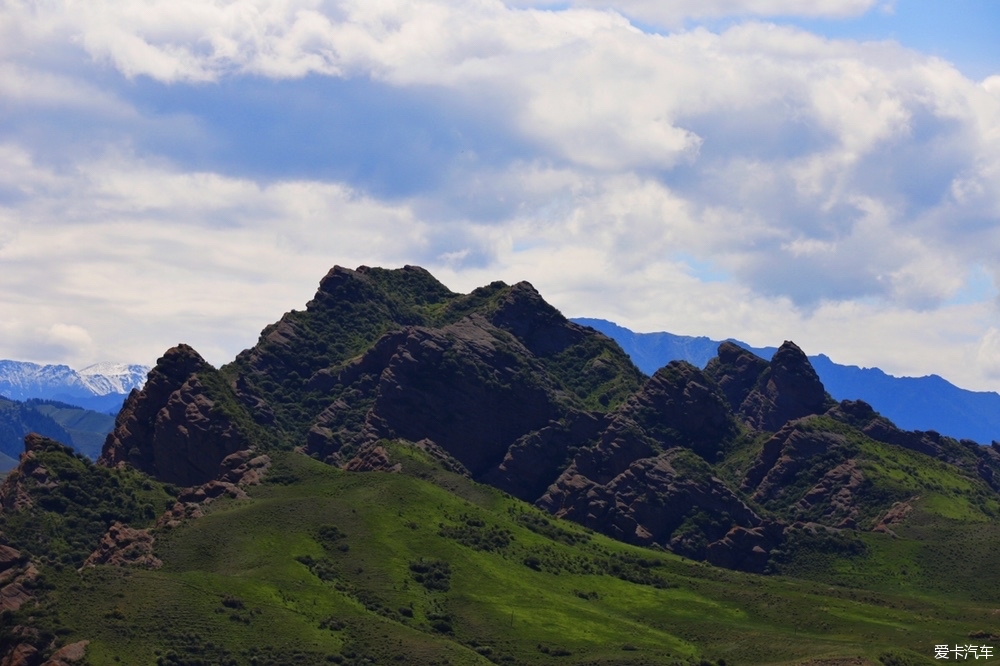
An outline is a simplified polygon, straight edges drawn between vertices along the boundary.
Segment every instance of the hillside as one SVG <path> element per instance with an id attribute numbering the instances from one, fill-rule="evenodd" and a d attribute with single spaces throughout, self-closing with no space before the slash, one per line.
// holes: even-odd
<path id="1" fill-rule="evenodd" d="M 0 473 L 15 467 L 17 458 L 23 450 L 23 441 L 26 434 L 33 432 L 41 434 L 71 446 L 77 451 L 92 459 L 98 457 L 107 434 L 114 428 L 114 418 L 106 414 L 83 409 L 75 406 L 55 401 L 33 399 L 22 402 L 0 398 L 0 453 L 5 457 L 0 459 Z"/>
<path id="2" fill-rule="evenodd" d="M 676 361 L 645 377 L 609 337 L 566 320 L 527 283 L 494 283 L 468 294 L 453 293 L 420 268 L 331 270 L 304 311 L 288 312 L 233 362 L 216 370 L 185 344 L 167 351 L 123 408 L 96 464 L 52 441 L 29 435 L 20 465 L 0 487 L 1 654 L 21 654 L 26 665 L 85 653 L 89 663 L 226 664 L 772 664 L 832 660 L 893 665 L 930 663 L 937 644 L 987 644 L 1000 634 L 998 576 L 991 555 L 1000 543 L 1000 451 L 930 433 L 901 430 L 862 401 L 832 399 L 801 348 L 787 341 L 768 360 L 725 342 L 703 369 Z"/>
<path id="3" fill-rule="evenodd" d="M 936 375 L 921 377 L 897 377 L 889 375 L 878 368 L 863 368 L 835 363 L 825 354 L 817 354 L 808 357 L 827 390 L 836 400 L 862 399 L 902 428 L 916 430 L 932 430 L 960 439 L 970 439 L 984 444 L 1000 439 L 1000 394 L 993 392 L 979 392 L 962 389 Z M 575 318 L 574 323 L 592 327 L 614 339 L 640 369 L 649 374 L 673 360 L 684 360 L 702 368 L 713 357 L 720 342 L 704 337 L 681 336 L 668 333 L 636 333 L 611 322 L 599 319 Z M 770 357 L 777 348 L 756 348 L 736 340 L 730 340 L 762 357 Z"/>

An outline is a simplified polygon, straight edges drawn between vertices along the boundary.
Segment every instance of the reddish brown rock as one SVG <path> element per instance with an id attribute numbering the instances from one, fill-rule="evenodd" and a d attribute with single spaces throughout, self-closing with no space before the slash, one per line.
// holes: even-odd
<path id="1" fill-rule="evenodd" d="M 179 526 L 183 521 L 200 518 L 204 515 L 199 503 L 192 503 L 176 502 L 173 506 L 157 519 L 156 527 L 169 529 Z"/>
<path id="2" fill-rule="evenodd" d="M 0 487 L 0 508 L 8 512 L 16 512 L 31 506 L 33 502 L 29 489 L 37 487 L 51 489 L 56 487 L 56 483 L 51 477 L 49 472 L 39 461 L 38 454 L 46 450 L 53 449 L 73 455 L 73 451 L 61 443 L 34 433 L 29 433 L 25 438 L 25 451 L 20 456 L 19 465 L 7 475 Z"/>
<path id="3" fill-rule="evenodd" d="M 743 491 L 753 492 L 753 498 L 761 502 L 779 496 L 794 478 L 797 473 L 814 457 L 824 454 L 832 448 L 841 447 L 845 441 L 842 435 L 812 430 L 808 427 L 808 418 L 788 423 L 766 442 L 751 467 L 746 473 L 742 486 Z"/>
<path id="4" fill-rule="evenodd" d="M 2 662 L 0 662 L 0 666 L 33 666 L 38 663 L 39 652 L 32 644 L 22 643 L 15 646 L 4 658 Z"/>
<path id="5" fill-rule="evenodd" d="M 766 569 L 769 557 L 769 552 L 775 545 L 774 535 L 770 534 L 768 530 L 762 527 L 748 528 L 740 526 L 735 526 L 728 532 L 724 538 L 708 545 L 706 551 L 706 560 L 715 565 L 727 568 L 760 573 Z"/>
<path id="6" fill-rule="evenodd" d="M 0 572 L 3 572 L 21 563 L 21 552 L 7 545 L 0 545 Z"/>
<path id="7" fill-rule="evenodd" d="M 857 494 L 864 481 L 864 475 L 852 458 L 827 471 L 819 482 L 808 491 L 797 503 L 796 507 L 802 516 L 815 516 L 817 507 L 821 512 L 816 520 L 840 528 L 855 528 L 861 509 L 858 503 Z"/>
<path id="8" fill-rule="evenodd" d="M 558 419 L 561 411 L 555 389 L 534 364 L 531 353 L 514 337 L 499 330 L 477 314 L 440 329 L 414 327 L 385 335 L 370 352 L 342 369 L 334 381 L 341 385 L 354 383 L 354 390 L 321 413 L 309 434 L 307 450 L 337 464 L 345 463 L 337 454 L 346 442 L 361 446 L 381 439 L 430 440 L 459 461 L 476 479 L 501 464 L 509 448 L 521 437 Z M 361 428 L 350 425 L 349 418 L 357 403 L 371 404 Z"/>
<path id="9" fill-rule="evenodd" d="M 709 361 L 705 368 L 705 374 L 714 380 L 726 398 L 733 412 L 737 412 L 768 367 L 768 362 L 734 343 L 727 341 L 720 344 L 716 357 Z"/>
<path id="10" fill-rule="evenodd" d="M 550 484 L 562 472 L 570 449 L 593 439 L 605 423 L 593 414 L 573 410 L 562 420 L 522 436 L 510 446 L 502 462 L 495 468 L 486 473 L 480 480 L 526 501 L 534 501 L 543 495 Z"/>
<path id="11" fill-rule="evenodd" d="M 219 409 L 200 379 L 201 374 L 216 372 L 188 345 L 180 345 L 167 351 L 150 373 L 143 389 L 131 393 L 116 420 L 115 428 L 105 442 L 99 463 L 109 466 L 127 463 L 161 480 L 186 486 L 203 483 L 219 475 L 221 462 L 227 455 L 247 447 L 249 443 L 244 433 Z"/>
<path id="12" fill-rule="evenodd" d="M 0 589 L 0 611 L 5 610 L 15 611 L 19 609 L 32 598 L 31 590 L 34 582 L 37 578 L 39 573 L 37 568 L 30 562 L 8 571 L 15 571 L 16 575 L 8 576 L 9 582 Z"/>
<path id="13" fill-rule="evenodd" d="M 892 506 L 880 519 L 876 520 L 872 531 L 877 532 L 885 533 L 895 538 L 899 537 L 892 528 L 902 522 L 909 514 L 912 510 L 911 502 L 919 498 L 914 498 L 906 502 L 896 502 Z"/>
<path id="14" fill-rule="evenodd" d="M 635 460 L 624 470 L 606 483 L 600 483 L 580 473 L 572 465 L 536 504 L 557 516 L 569 519 L 624 541 L 642 545 L 658 544 L 693 557 L 703 557 L 702 546 L 689 546 L 676 531 L 693 511 L 704 511 L 716 516 L 727 514 L 731 520 L 719 534 L 710 536 L 716 539 L 722 538 L 733 524 L 750 528 L 761 527 L 766 523 L 719 480 L 709 474 L 706 465 L 703 469 L 690 452 L 676 447 L 658 456 Z"/>
<path id="15" fill-rule="evenodd" d="M 739 408 L 746 424 L 758 430 L 777 431 L 788 421 L 806 416 L 825 412 L 832 404 L 819 378 L 807 357 L 797 345 L 786 340 L 773 356 L 768 366 Z"/>
<path id="16" fill-rule="evenodd" d="M 221 465 L 222 471 L 219 480 L 243 487 L 260 484 L 271 464 L 271 458 L 266 455 L 257 455 L 253 449 L 247 449 L 231 454 L 222 460 Z"/>
<path id="17" fill-rule="evenodd" d="M 349 471 L 362 472 L 378 471 L 392 473 L 399 472 L 402 468 L 401 464 L 392 462 L 389 457 L 387 450 L 383 447 L 378 445 L 371 445 L 363 448 L 359 454 L 350 460 L 343 468 Z"/>
<path id="18" fill-rule="evenodd" d="M 102 538 L 97 548 L 87 559 L 80 569 L 105 564 L 115 566 L 127 566 L 151 569 L 162 567 L 162 562 L 153 555 L 153 547 L 154 539 L 149 530 L 129 528 L 116 520 Z"/>
<path id="19" fill-rule="evenodd" d="M 83 661 L 85 657 L 86 649 L 90 642 L 85 640 L 64 646 L 55 652 L 42 666 L 69 666 Z"/>

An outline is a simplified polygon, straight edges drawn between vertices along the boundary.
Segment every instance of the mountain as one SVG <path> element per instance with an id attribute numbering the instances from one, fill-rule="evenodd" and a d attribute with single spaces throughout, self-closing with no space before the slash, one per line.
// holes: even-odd
<path id="1" fill-rule="evenodd" d="M 999 634 L 1000 576 L 992 555 L 1000 544 L 1000 445 L 986 447 L 928 432 L 902 430 L 863 401 L 833 399 L 804 351 L 787 340 L 767 359 L 726 341 L 702 367 L 676 360 L 645 376 L 610 337 L 566 319 L 529 284 L 495 282 L 466 294 L 454 293 L 418 266 L 395 270 L 335 267 L 322 279 L 313 300 L 264 329 L 255 345 L 218 369 L 185 344 L 168 349 L 125 403 L 95 463 L 41 434 L 25 437 L 24 452 L 0 490 L 0 663 L 183 664 L 704 664 L 834 663 L 904 665 L 932 662 L 936 644 L 990 646 Z"/>
<path id="2" fill-rule="evenodd" d="M 962 389 L 936 375 L 915 378 L 891 376 L 879 369 L 836 364 L 824 353 L 808 357 L 826 389 L 836 400 L 859 399 L 866 401 L 882 414 L 904 429 L 935 431 L 960 439 L 968 439 L 982 443 L 1000 440 L 1000 394 L 993 392 L 978 392 Z M 650 373 L 674 360 L 684 360 L 702 368 L 713 357 L 720 342 L 704 337 L 679 336 L 668 333 L 637 333 L 608 321 L 599 319 L 575 318 L 573 322 L 596 329 L 614 339 L 643 372 Z M 772 347 L 756 348 L 736 340 L 731 341 L 763 357 L 770 357 L 777 349 Z"/>
<path id="3" fill-rule="evenodd" d="M 117 412 L 128 393 L 134 388 L 142 388 L 149 366 L 108 363 L 98 363 L 76 371 L 64 365 L 41 365 L 28 362 L 0 360 L 0 395 L 16 400 L 25 400 L 35 398 L 55 400 L 91 410 L 113 414 Z"/>
<path id="4" fill-rule="evenodd" d="M 16 466 L 17 458 L 22 451 L 24 437 L 32 431 L 64 443 L 92 460 L 98 457 L 107 434 L 113 429 L 114 420 L 112 416 L 56 401 L 33 399 L 22 402 L 0 398 L 0 472 L 6 472 Z"/>

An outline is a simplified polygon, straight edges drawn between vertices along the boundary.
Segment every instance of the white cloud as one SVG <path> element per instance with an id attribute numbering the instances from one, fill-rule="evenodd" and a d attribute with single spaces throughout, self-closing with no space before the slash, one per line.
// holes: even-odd
<path id="1" fill-rule="evenodd" d="M 992 379 L 1000 379 L 1000 329 L 994 327 L 990 327 L 983 336 L 977 348 L 976 361 L 984 375 Z"/>
<path id="2" fill-rule="evenodd" d="M 299 79 L 308 75 L 369 79 L 403 92 L 434 89 L 445 105 L 484 99 L 501 131 L 530 146 L 529 157 L 463 161 L 443 186 L 382 201 L 346 184 L 303 175 L 262 182 L 204 167 L 190 170 L 134 149 L 127 140 L 68 166 L 52 167 L 15 137 L 0 145 L 0 200 L 1 301 L 10 304 L 9 354 L 30 354 L 39 331 L 68 320 L 92 337 L 93 345 L 77 344 L 76 356 L 115 348 L 127 360 L 146 360 L 179 338 L 193 342 L 214 360 L 224 360 L 284 310 L 302 305 L 329 265 L 426 263 L 463 290 L 494 279 L 531 279 L 553 300 L 576 315 L 608 316 L 641 329 L 740 337 L 764 345 L 792 337 L 811 350 L 907 372 L 931 372 L 933 362 L 959 368 L 967 385 L 982 386 L 991 366 L 972 363 L 983 331 L 996 329 L 994 304 L 944 305 L 962 290 L 969 265 L 995 266 L 1000 246 L 1000 80 L 969 81 L 946 62 L 895 45 L 824 39 L 802 30 L 750 20 L 718 33 L 703 28 L 656 35 L 637 28 L 629 19 L 676 27 L 687 18 L 722 16 L 856 16 L 875 7 L 875 0 L 724 0 L 600 3 L 583 0 L 558 11 L 530 1 L 517 8 L 497 1 L 154 0 L 35 3 L 11 0 L 0 13 L 0 95 L 18 109 L 69 108 L 134 117 L 142 113 L 78 73 L 80 54 L 127 76 L 197 92 L 231 78 Z M 106 321 L 128 321 L 128 343 Z M 488 215 L 474 211 L 484 201 L 497 202 Z"/>
<path id="3" fill-rule="evenodd" d="M 319 279 L 333 264 L 398 264 L 425 245 L 427 229 L 406 207 L 381 203 L 340 184 L 305 181 L 280 182 L 267 186 L 210 173 L 182 173 L 118 153 L 61 175 L 38 166 L 16 148 L 0 146 L 0 175 L 33 196 L 0 207 L 0 228 L 6 232 L 0 244 L 0 260 L 5 276 L 0 292 L 8 325 L 0 356 L 48 361 L 58 356 L 79 366 L 117 354 L 116 360 L 150 362 L 165 348 L 181 340 L 193 343 L 216 362 L 228 361 L 243 346 L 251 345 L 261 327 L 292 307 L 302 307 Z M 76 323 L 62 324 L 66 312 L 76 312 Z"/>
<path id="4" fill-rule="evenodd" d="M 649 23 L 675 27 L 683 24 L 685 19 L 699 19 L 732 16 L 788 17 L 792 16 L 814 18 L 844 18 L 858 16 L 865 13 L 878 4 L 877 0 L 672 0 L 668 2 L 661 0 L 619 0 L 615 3 L 598 0 L 577 0 L 569 4 L 573 6 L 599 8 L 610 7 L 624 14 Z M 522 6 L 552 6 L 558 4 L 554 2 L 519 0 L 515 4 Z"/>

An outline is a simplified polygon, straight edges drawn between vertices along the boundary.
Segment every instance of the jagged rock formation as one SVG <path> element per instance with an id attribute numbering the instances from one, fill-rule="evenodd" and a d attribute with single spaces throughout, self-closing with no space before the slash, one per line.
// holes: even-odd
<path id="1" fill-rule="evenodd" d="M 495 328 L 481 317 L 473 316 L 438 330 L 415 327 L 384 336 L 371 353 L 344 367 L 336 378 L 338 384 L 356 385 L 355 392 L 326 408 L 310 431 L 309 450 L 331 455 L 337 451 L 333 430 L 339 426 L 339 441 L 362 443 L 382 438 L 430 439 L 454 456 L 476 477 L 497 466 L 516 439 L 559 418 L 561 412 L 555 386 L 545 380 L 531 354 L 514 337 Z M 343 414 L 349 414 L 356 402 L 371 402 L 361 430 L 353 434 L 345 428 Z"/>
<path id="2" fill-rule="evenodd" d="M 0 611 L 15 611 L 32 598 L 31 588 L 38 575 L 38 570 L 32 562 L 19 551 L 6 545 L 0 545 Z"/>
<path id="3" fill-rule="evenodd" d="M 685 449 L 673 448 L 658 456 L 638 459 L 605 483 L 599 483 L 579 473 L 571 466 L 538 502 L 539 506 L 558 516 L 580 523 L 626 542 L 647 545 L 660 544 L 687 556 L 703 559 L 709 554 L 733 567 L 762 572 L 768 558 L 750 558 L 749 553 L 758 543 L 752 544 L 742 553 L 742 540 L 720 543 L 737 527 L 745 531 L 766 527 L 766 522 L 752 510 L 718 479 L 711 475 L 706 465 Z M 705 534 L 699 528 L 697 536 L 684 531 L 683 524 L 698 512 L 729 517 L 728 523 Z M 775 543 L 774 537 L 762 537 L 771 549 Z M 766 529 L 754 533 L 764 535 Z"/>
<path id="4" fill-rule="evenodd" d="M 7 476 L 0 488 L 0 508 L 7 512 L 16 512 L 33 505 L 33 501 L 26 487 L 26 481 L 30 478 L 34 484 L 47 489 L 55 486 L 55 481 L 50 478 L 49 470 L 39 461 L 37 453 L 43 451 L 50 446 L 65 448 L 59 443 L 35 433 L 29 433 L 24 439 L 24 452 L 20 455 L 18 467 Z"/>
<path id="5" fill-rule="evenodd" d="M 723 391 L 732 408 L 749 427 L 759 430 L 775 431 L 791 420 L 812 414 L 824 413 L 833 404 L 807 357 L 795 343 L 786 340 L 767 364 L 749 352 L 728 341 L 719 346 L 719 356 L 707 365 L 706 374 L 714 379 Z"/>
<path id="6" fill-rule="evenodd" d="M 904 433 L 862 403 L 833 403 L 802 350 L 786 341 L 768 362 L 727 341 L 703 371 L 683 362 L 670 363 L 646 380 L 610 338 L 568 321 L 527 283 L 493 283 L 465 295 L 452 292 L 422 269 L 409 266 L 399 270 L 333 267 L 304 311 L 291 311 L 263 330 L 257 344 L 217 372 L 184 344 L 168 351 L 151 372 L 144 390 L 131 395 L 103 449 L 102 464 L 128 464 L 162 479 L 189 487 L 159 523 L 165 527 L 201 513 L 200 504 L 221 495 L 244 496 L 226 458 L 262 437 L 353 471 L 400 471 L 385 441 L 403 441 L 422 448 L 450 469 L 499 488 L 559 515 L 630 542 L 658 545 L 725 566 L 762 572 L 771 550 L 781 543 L 784 525 L 797 522 L 847 529 L 885 513 L 889 504 L 872 506 L 867 494 L 871 482 L 858 449 L 830 423 L 840 423 L 873 440 L 919 452 L 957 466 L 996 488 L 1000 486 L 1000 449 L 977 450 L 934 433 Z M 737 448 L 749 446 L 759 432 L 771 434 L 735 484 L 714 473 L 713 466 Z"/>
<path id="7" fill-rule="evenodd" d="M 143 389 L 131 393 L 116 420 L 115 430 L 107 437 L 99 463 L 110 466 L 126 463 L 164 481 L 186 486 L 199 484 L 214 478 L 220 473 L 220 463 L 228 455 L 250 445 L 249 437 L 224 410 L 217 408 L 217 402 L 222 398 L 207 387 L 204 380 L 216 372 L 191 347 L 182 344 L 167 351 L 150 373 Z"/>
<path id="8" fill-rule="evenodd" d="M 648 545 L 655 543 L 692 557 L 706 558 L 708 544 L 722 540 L 733 527 L 758 528 L 766 523 L 717 478 L 713 477 L 705 460 L 712 460 L 738 434 L 738 427 L 719 388 L 703 373 L 686 362 L 675 362 L 660 370 L 634 395 L 604 419 L 605 426 L 593 445 L 583 449 L 540 499 L 537 504 L 558 516 L 573 520 L 626 541 Z M 766 561 L 739 551 L 744 540 L 731 540 L 714 548 L 718 558 L 739 567 L 762 571 Z M 728 517 L 725 524 L 693 538 L 680 529 L 685 521 L 698 511 Z"/>

